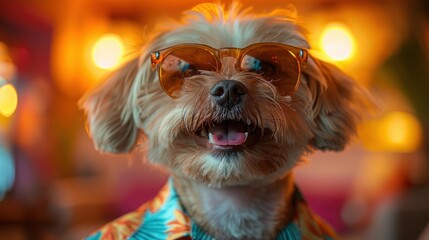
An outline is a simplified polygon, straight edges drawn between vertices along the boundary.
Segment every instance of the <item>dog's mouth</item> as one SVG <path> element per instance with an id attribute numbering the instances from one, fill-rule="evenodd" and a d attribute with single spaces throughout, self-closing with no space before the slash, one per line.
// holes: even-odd
<path id="1" fill-rule="evenodd" d="M 259 127 L 254 125 L 249 122 L 245 123 L 240 121 L 227 120 L 217 123 L 213 123 L 207 124 L 198 131 L 196 133 L 196 142 L 201 145 L 209 149 L 216 150 L 240 150 L 241 148 L 248 147 L 258 142 L 262 135 L 262 131 Z"/>

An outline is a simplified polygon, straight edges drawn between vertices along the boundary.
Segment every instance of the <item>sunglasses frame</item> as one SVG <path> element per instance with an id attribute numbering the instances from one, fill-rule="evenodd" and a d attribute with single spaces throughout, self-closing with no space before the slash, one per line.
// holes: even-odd
<path id="1" fill-rule="evenodd" d="M 259 47 L 268 46 L 273 46 L 282 48 L 288 51 L 294 58 L 297 62 L 298 70 L 297 78 L 295 86 L 289 94 L 292 95 L 298 88 L 301 82 L 301 72 L 303 64 L 307 62 L 308 58 L 308 50 L 300 48 L 289 45 L 278 43 L 264 42 L 266 43 L 258 43 L 249 45 L 243 48 L 235 48 L 231 47 L 216 49 L 204 44 L 181 44 L 172 46 L 156 51 L 151 52 L 150 56 L 151 58 L 151 67 L 153 70 L 157 69 L 159 78 L 160 84 L 166 94 L 173 98 L 176 98 L 165 89 L 162 83 L 161 68 L 161 64 L 168 55 L 172 52 L 178 49 L 185 48 L 196 48 L 204 50 L 211 54 L 216 61 L 216 71 L 220 71 L 219 67 L 221 66 L 221 59 L 225 57 L 233 57 L 237 59 L 237 63 L 241 62 L 243 57 L 249 52 Z"/>

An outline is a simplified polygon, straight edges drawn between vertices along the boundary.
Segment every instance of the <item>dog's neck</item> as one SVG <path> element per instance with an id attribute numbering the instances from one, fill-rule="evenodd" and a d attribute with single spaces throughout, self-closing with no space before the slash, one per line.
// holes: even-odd
<path id="1" fill-rule="evenodd" d="M 234 187 L 214 188 L 182 178 L 174 177 L 174 185 L 184 207 L 189 214 L 192 220 L 208 233 L 217 239 L 270 239 L 275 238 L 276 234 L 291 220 L 293 212 L 292 206 L 293 182 L 292 174 L 289 174 L 273 183 L 256 186 L 246 186 Z"/>

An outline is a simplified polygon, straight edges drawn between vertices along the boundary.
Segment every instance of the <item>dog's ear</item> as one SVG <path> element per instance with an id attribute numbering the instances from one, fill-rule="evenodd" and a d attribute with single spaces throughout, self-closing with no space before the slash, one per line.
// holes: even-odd
<path id="1" fill-rule="evenodd" d="M 114 72 L 99 86 L 85 95 L 79 102 L 80 107 L 84 109 L 88 118 L 88 130 L 95 144 L 96 149 L 102 152 L 113 153 L 123 153 L 131 151 L 135 144 L 138 136 L 138 130 L 133 118 L 129 99 L 132 86 L 139 68 L 138 58 L 135 58 L 124 65 Z"/>
<path id="2" fill-rule="evenodd" d="M 352 79 L 335 66 L 309 56 L 307 68 L 303 71 L 312 96 L 312 117 L 315 124 L 314 137 L 310 143 L 313 148 L 321 150 L 331 150 L 338 151 L 343 150 L 345 146 L 356 132 L 357 125 L 360 121 L 362 117 L 364 109 L 368 106 L 368 95 L 359 84 Z"/>

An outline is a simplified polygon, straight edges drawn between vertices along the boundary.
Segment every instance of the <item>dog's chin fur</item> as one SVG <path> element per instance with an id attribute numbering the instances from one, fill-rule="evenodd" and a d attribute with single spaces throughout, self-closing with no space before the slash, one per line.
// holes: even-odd
<path id="1" fill-rule="evenodd" d="M 100 86 L 86 95 L 80 103 L 88 115 L 89 129 L 98 151 L 114 153 L 129 152 L 135 147 L 139 135 L 145 134 L 148 158 L 152 163 L 164 166 L 171 172 L 179 189 L 190 189 L 178 191 L 186 208 L 200 200 L 199 189 L 212 196 L 216 191 L 201 190 L 202 186 L 227 189 L 231 187 L 250 188 L 257 186 L 268 186 L 274 193 L 264 200 L 257 193 L 256 200 L 269 204 L 278 204 L 286 196 L 292 179 L 289 173 L 303 155 L 313 150 L 342 150 L 353 134 L 366 102 L 363 91 L 348 77 L 335 67 L 310 56 L 301 73 L 301 83 L 297 91 L 291 96 L 281 96 L 272 84 L 261 79 L 257 74 L 237 72 L 226 63 L 219 73 L 207 72 L 186 82 L 180 96 L 172 100 L 160 87 L 157 72 L 151 69 L 150 52 L 175 45 L 186 43 L 206 44 L 215 48 L 232 47 L 242 48 L 254 43 L 269 42 L 281 43 L 308 49 L 303 30 L 297 25 L 294 11 L 276 10 L 268 14 L 254 15 L 234 4 L 228 10 L 213 4 L 202 4 L 189 11 L 181 21 L 164 23 L 153 31 L 139 56 L 122 67 Z M 250 124 L 253 135 L 247 143 L 236 149 L 218 150 L 210 144 L 204 130 L 214 122 L 231 121 Z M 241 82 L 248 90 L 247 97 L 239 104 L 228 111 L 214 104 L 209 91 L 213 85 L 222 80 L 235 80 Z M 225 221 L 225 229 L 216 224 L 211 225 L 204 215 L 211 216 L 207 208 L 191 210 L 191 217 L 198 216 L 198 222 L 210 232 L 216 234 L 223 232 L 222 239 L 236 238 L 238 229 L 227 229 L 230 223 L 243 216 L 238 213 L 232 218 L 217 216 Z M 273 219 L 253 219 L 268 221 L 263 230 L 255 226 L 234 226 L 246 234 L 237 238 L 246 238 L 273 231 L 279 223 L 284 224 L 285 219 L 278 219 L 278 214 L 267 214 Z M 287 212 L 288 206 L 280 204 L 278 208 L 260 210 L 264 212 Z M 249 216 L 260 216 L 254 213 L 259 208 L 250 209 L 245 213 Z M 243 194 L 255 195 L 253 191 L 239 191 Z M 220 195 L 227 198 L 228 194 Z"/>

